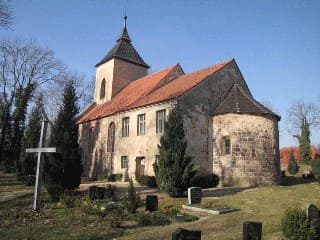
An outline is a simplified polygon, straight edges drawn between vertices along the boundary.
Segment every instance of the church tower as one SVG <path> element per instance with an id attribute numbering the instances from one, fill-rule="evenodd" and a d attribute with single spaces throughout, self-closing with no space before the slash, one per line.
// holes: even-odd
<path id="1" fill-rule="evenodd" d="M 128 33 L 126 25 L 127 15 L 124 18 L 124 26 L 122 31 L 119 37 L 114 46 L 100 62 L 95 65 L 96 69 L 95 91 L 94 96 L 94 100 L 97 104 L 101 104 L 111 100 L 119 91 L 129 83 L 146 75 L 149 67 L 140 56 L 131 43 L 131 40 Z"/>

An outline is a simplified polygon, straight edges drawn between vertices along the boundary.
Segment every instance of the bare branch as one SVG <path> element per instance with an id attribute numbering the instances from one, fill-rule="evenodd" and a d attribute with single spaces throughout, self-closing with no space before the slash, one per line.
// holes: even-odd
<path id="1" fill-rule="evenodd" d="M 0 27 L 8 28 L 13 22 L 14 19 L 13 18 L 12 12 L 7 0 L 0 0 Z"/>
<path id="2" fill-rule="evenodd" d="M 310 126 L 318 126 L 320 123 L 320 106 L 319 104 L 311 103 L 307 103 L 302 100 L 298 100 L 290 106 L 290 107 L 287 114 L 288 130 L 291 135 L 299 139 L 300 135 L 300 132 L 302 124 L 307 124 Z"/>

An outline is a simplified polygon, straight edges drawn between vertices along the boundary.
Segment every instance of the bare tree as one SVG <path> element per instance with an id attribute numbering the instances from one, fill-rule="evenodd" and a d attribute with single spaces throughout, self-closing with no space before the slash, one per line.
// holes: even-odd
<path id="1" fill-rule="evenodd" d="M 320 106 L 313 103 L 307 103 L 302 100 L 299 100 L 292 105 L 289 109 L 288 114 L 289 132 L 296 138 L 298 139 L 300 147 L 300 154 L 302 163 L 309 164 L 311 159 L 310 141 L 310 137 L 311 133 L 310 128 L 312 126 L 316 126 L 320 124 Z"/>
<path id="2" fill-rule="evenodd" d="M 291 135 L 298 139 L 299 139 L 301 130 L 301 126 L 302 124 L 306 124 L 310 126 L 318 126 L 320 123 L 320 106 L 314 103 L 307 103 L 302 100 L 298 100 L 290 106 L 287 114 L 288 130 Z"/>
<path id="3" fill-rule="evenodd" d="M 82 109 L 93 101 L 93 96 L 94 82 L 86 81 L 84 76 L 76 72 L 69 71 L 65 70 L 59 77 L 56 81 L 52 82 L 49 84 L 44 86 L 43 88 L 39 88 L 39 92 L 45 93 L 46 97 L 44 101 L 46 108 L 46 113 L 48 114 L 48 118 L 52 121 L 55 119 L 58 111 L 62 102 L 63 93 L 64 92 L 60 90 L 65 88 L 65 84 L 69 82 L 73 82 L 73 84 L 76 90 L 76 94 L 78 99 L 79 109 Z"/>
<path id="4" fill-rule="evenodd" d="M 51 50 L 42 48 L 35 45 L 34 42 L 29 42 L 18 39 L 19 40 L 4 40 L 0 41 L 0 97 L 1 101 L 0 116 L 0 128 L 1 133 L 0 140 L 0 158 L 2 161 L 2 154 L 6 151 L 10 153 L 18 154 L 21 143 L 22 134 L 24 129 L 27 108 L 36 89 L 41 85 L 46 84 L 59 78 L 64 69 L 60 61 L 55 58 L 54 54 Z M 9 156 L 15 158 L 18 156 Z M 12 160 L 16 161 L 18 159 L 12 159 Z"/>
<path id="5" fill-rule="evenodd" d="M 5 28 L 9 27 L 13 22 L 13 17 L 12 12 L 10 6 L 8 2 L 8 0 L 0 0 L 0 27 L 4 27 Z"/>

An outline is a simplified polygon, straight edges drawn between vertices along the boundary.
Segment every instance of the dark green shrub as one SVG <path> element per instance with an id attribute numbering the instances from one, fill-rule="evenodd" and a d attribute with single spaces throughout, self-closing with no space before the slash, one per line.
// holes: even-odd
<path id="1" fill-rule="evenodd" d="M 112 174 L 107 177 L 107 181 L 111 182 L 120 181 L 121 181 L 123 176 L 120 172 L 119 174 Z"/>
<path id="2" fill-rule="evenodd" d="M 298 173 L 298 169 L 299 171 L 298 166 L 296 160 L 293 154 L 293 152 L 291 152 L 290 155 L 290 157 L 288 165 L 288 171 L 290 174 L 294 174 Z"/>
<path id="3" fill-rule="evenodd" d="M 216 187 L 219 183 L 219 177 L 215 174 L 211 174 L 207 175 L 201 176 L 198 175 L 193 177 L 190 182 L 190 186 L 195 187 L 207 188 Z"/>
<path id="4" fill-rule="evenodd" d="M 131 216 L 131 220 L 135 221 L 137 223 L 142 226 L 146 226 L 155 225 L 157 226 L 169 224 L 170 222 L 165 213 L 161 212 L 155 212 L 148 214 L 140 212 L 141 213 L 137 213 Z"/>
<path id="5" fill-rule="evenodd" d="M 150 176 L 144 175 L 146 176 L 142 176 L 137 179 L 138 182 L 142 185 L 154 188 L 158 187 L 157 186 L 157 184 L 155 176 Z"/>
<path id="6" fill-rule="evenodd" d="M 311 163 L 312 169 L 312 171 L 314 175 L 317 179 L 320 179 L 320 155 L 316 155 L 315 161 L 314 159 Z"/>
<path id="7" fill-rule="evenodd" d="M 61 200 L 67 208 L 71 208 L 75 207 L 76 197 L 75 195 L 68 195 L 64 194 L 66 195 L 62 196 Z"/>
<path id="8" fill-rule="evenodd" d="M 199 220 L 199 217 L 198 217 L 194 215 L 192 215 L 187 214 L 183 215 L 184 217 L 184 221 L 187 222 L 191 222 Z"/>
<path id="9" fill-rule="evenodd" d="M 136 191 L 134 187 L 132 179 L 130 179 L 129 182 L 128 192 L 127 209 L 129 213 L 135 213 L 138 206 L 138 201 Z"/>
<path id="10" fill-rule="evenodd" d="M 101 173 L 103 174 L 98 174 L 97 177 L 98 182 L 99 181 L 103 181 L 108 179 L 108 175 L 105 173 Z"/>
<path id="11" fill-rule="evenodd" d="M 307 218 L 306 212 L 298 208 L 290 208 L 288 209 L 287 209 L 284 216 L 281 221 L 281 227 L 283 235 L 289 240 L 319 240 L 320 235 L 317 226 Z"/>
<path id="12" fill-rule="evenodd" d="M 181 197 L 185 191 L 189 188 L 189 181 L 197 172 L 197 167 L 192 162 L 191 157 L 186 154 L 187 145 L 183 125 L 183 119 L 182 115 L 178 109 L 174 107 L 169 114 L 168 119 L 164 125 L 164 132 L 160 139 L 160 144 L 158 145 L 159 153 L 159 159 L 153 166 L 157 184 L 161 190 L 173 197 Z"/>

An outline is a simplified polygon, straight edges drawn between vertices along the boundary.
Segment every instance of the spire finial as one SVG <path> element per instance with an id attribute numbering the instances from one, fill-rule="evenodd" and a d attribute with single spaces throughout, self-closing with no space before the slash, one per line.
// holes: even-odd
<path id="1" fill-rule="evenodd" d="M 124 26 L 126 29 L 126 25 L 127 17 L 125 13 L 124 20 Z"/>

